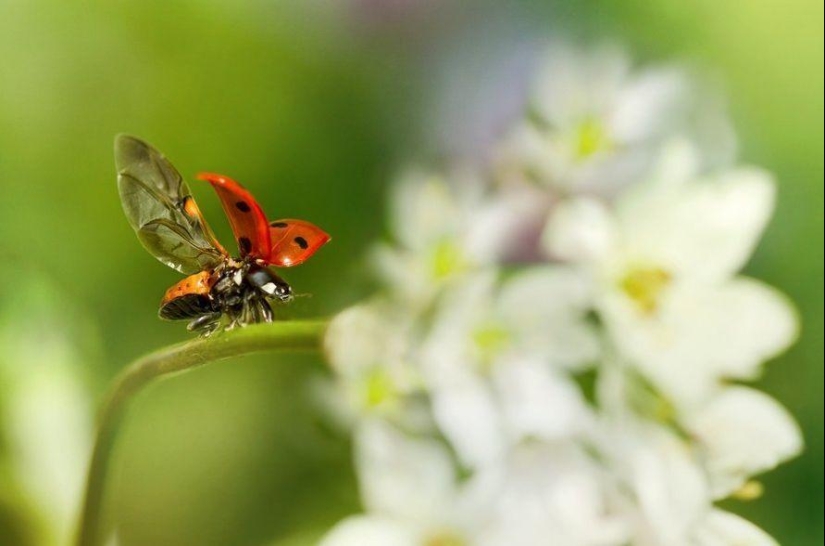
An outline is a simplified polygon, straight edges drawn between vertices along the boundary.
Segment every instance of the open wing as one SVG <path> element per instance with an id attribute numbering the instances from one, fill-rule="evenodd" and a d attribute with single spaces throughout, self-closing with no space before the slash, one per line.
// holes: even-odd
<path id="1" fill-rule="evenodd" d="M 252 258 L 268 262 L 271 249 L 271 244 L 269 226 L 264 212 L 251 193 L 240 184 L 227 176 L 213 173 L 199 173 L 196 178 L 209 182 L 218 194 L 225 212 L 228 218 L 239 247 L 241 257 L 251 256 Z"/>
<path id="2" fill-rule="evenodd" d="M 327 233 L 312 223 L 301 220 L 287 219 L 270 222 L 270 236 L 272 244 L 268 263 L 277 267 L 291 267 L 299 265 L 306 261 L 331 239 Z"/>
<path id="3" fill-rule="evenodd" d="M 118 135 L 115 140 L 115 161 L 118 173 L 118 187 L 124 211 L 130 224 L 145 248 L 162 263 L 187 275 L 215 267 L 225 259 L 227 253 L 216 240 L 213 233 L 200 212 L 187 185 L 179 173 L 161 153 L 146 142 L 128 135 Z"/>

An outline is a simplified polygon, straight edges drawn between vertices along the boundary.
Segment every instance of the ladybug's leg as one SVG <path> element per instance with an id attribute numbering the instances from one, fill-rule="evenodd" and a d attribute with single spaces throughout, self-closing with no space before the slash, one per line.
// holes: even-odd
<path id="1" fill-rule="evenodd" d="M 238 326 L 242 326 L 243 315 L 244 315 L 245 304 L 242 303 L 236 306 L 227 307 L 224 311 L 229 319 L 229 323 L 225 330 L 231 330 Z"/>
<path id="2" fill-rule="evenodd" d="M 220 328 L 221 323 L 219 319 L 216 319 L 215 321 L 205 326 L 201 329 L 200 334 L 203 337 L 208 337 L 217 332 Z"/>
<path id="3" fill-rule="evenodd" d="M 266 299 L 262 298 L 258 300 L 261 321 L 268 323 L 271 323 L 273 320 L 273 312 L 271 307 Z"/>
<path id="4" fill-rule="evenodd" d="M 254 299 L 252 297 L 248 297 L 243 303 L 243 305 L 238 322 L 241 327 L 246 326 L 257 322 L 257 311 Z"/>
<path id="5" fill-rule="evenodd" d="M 187 326 L 188 331 L 195 331 L 205 337 L 209 336 L 219 328 L 220 324 L 221 312 L 213 312 L 204 314 L 192 321 Z"/>
<path id="6" fill-rule="evenodd" d="M 273 318 L 273 313 L 271 308 L 265 298 L 261 297 L 256 297 L 247 301 L 248 315 L 248 323 L 259 323 L 263 322 L 268 323 L 272 322 Z"/>

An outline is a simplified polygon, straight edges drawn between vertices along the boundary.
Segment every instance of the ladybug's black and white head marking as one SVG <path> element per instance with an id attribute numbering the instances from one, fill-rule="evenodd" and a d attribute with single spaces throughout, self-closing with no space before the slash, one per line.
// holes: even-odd
<path id="1" fill-rule="evenodd" d="M 293 297 L 292 289 L 288 283 L 268 269 L 252 263 L 245 277 L 249 283 L 269 297 L 277 299 L 285 303 L 291 301 Z"/>

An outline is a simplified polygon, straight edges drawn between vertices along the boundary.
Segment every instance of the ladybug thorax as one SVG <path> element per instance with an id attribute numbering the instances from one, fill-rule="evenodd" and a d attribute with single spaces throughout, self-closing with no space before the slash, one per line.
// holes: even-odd
<path id="1" fill-rule="evenodd" d="M 292 301 L 292 290 L 288 283 L 267 268 L 254 262 L 232 260 L 227 262 L 221 270 L 216 272 L 218 277 L 209 294 L 223 306 L 234 306 L 241 305 L 248 300 L 261 297 L 274 299 L 283 302 Z"/>

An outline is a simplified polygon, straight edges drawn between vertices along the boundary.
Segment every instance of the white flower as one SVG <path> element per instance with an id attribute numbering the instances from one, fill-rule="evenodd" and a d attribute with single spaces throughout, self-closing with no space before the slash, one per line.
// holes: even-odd
<path id="1" fill-rule="evenodd" d="M 692 546 L 778 546 L 777 542 L 763 531 L 751 523 L 733 514 L 716 509 L 715 508 L 708 515 L 703 523 L 693 534 Z"/>
<path id="2" fill-rule="evenodd" d="M 444 446 L 433 440 L 415 439 L 378 421 L 364 422 L 356 438 L 358 471 L 366 514 L 345 519 L 321 542 L 321 546 L 442 546 L 502 546 L 506 545 L 537 546 L 550 543 L 560 546 L 590 546 L 620 544 L 627 536 L 627 527 L 621 519 L 610 512 L 611 491 L 601 470 L 580 448 L 572 444 L 527 444 L 512 452 L 501 465 L 492 466 L 463 482 L 459 482 L 453 462 Z"/>
<path id="3" fill-rule="evenodd" d="M 329 532 L 319 544 L 319 546 L 420 546 L 420 542 L 417 542 L 415 530 L 403 524 L 377 516 L 352 516 L 341 521 Z"/>
<path id="4" fill-rule="evenodd" d="M 482 513 L 484 530 L 477 544 L 493 546 L 516 544 L 524 546 L 539 546 L 549 544 L 560 546 L 610 546 L 627 543 L 631 527 L 613 478 L 582 447 L 573 442 L 527 442 L 514 448 L 501 463 L 486 468 L 473 477 L 471 482 L 488 502 L 486 510 Z"/>
<path id="5" fill-rule="evenodd" d="M 359 470 L 361 493 L 365 509 L 369 512 L 401 520 L 407 519 L 411 522 L 434 522 L 446 517 L 457 501 L 457 494 L 455 470 L 446 448 L 434 440 L 414 439 L 386 424 L 374 420 L 365 422 L 356 432 L 356 463 Z"/>
<path id="6" fill-rule="evenodd" d="M 605 47 L 591 51 L 578 50 L 566 44 L 554 43 L 549 46 L 538 71 L 532 97 L 532 110 L 525 120 L 516 126 L 502 147 L 501 162 L 505 171 L 521 171 L 528 177 L 566 192 L 611 194 L 640 178 L 655 159 L 658 147 L 669 137 L 684 133 L 699 134 L 716 155 L 730 157 L 735 146 L 733 134 L 725 117 L 708 100 L 695 104 L 691 97 L 700 95 L 682 70 L 670 67 L 641 70 L 634 70 L 626 54 L 617 47 Z"/>
<path id="7" fill-rule="evenodd" d="M 632 538 L 629 542 L 637 546 L 729 546 L 733 544 L 760 546 L 775 545 L 774 540 L 752 524 L 734 515 L 715 508 L 710 493 L 710 484 L 704 468 L 698 463 L 692 446 L 663 428 L 637 420 L 609 420 L 606 426 L 613 427 L 604 438 L 603 452 L 617 479 L 624 483 L 623 490 L 630 495 L 625 507 L 624 517 L 632 524 Z"/>
<path id="8" fill-rule="evenodd" d="M 654 424 L 680 432 L 690 439 L 690 456 L 707 479 L 707 496 L 713 500 L 719 500 L 754 489 L 758 492 L 759 483 L 747 481 L 755 475 L 772 469 L 800 453 L 802 446 L 801 434 L 798 427 L 786 410 L 770 397 L 754 389 L 740 386 L 719 387 L 703 404 L 687 409 L 675 407 L 644 383 L 639 376 L 614 365 L 604 367 L 600 373 L 597 395 L 598 404 L 608 425 L 608 443 L 641 428 L 654 428 Z"/>
<path id="9" fill-rule="evenodd" d="M 327 359 L 335 372 L 334 391 L 323 389 L 320 393 L 324 401 L 331 405 L 331 412 L 344 426 L 354 426 L 361 418 L 376 416 L 407 423 L 427 421 L 417 405 L 410 400 L 423 389 L 420 374 L 414 367 L 415 325 L 413 315 L 384 299 L 376 299 L 348 309 L 336 316 L 330 323 L 325 339 Z"/>
<path id="10" fill-rule="evenodd" d="M 753 389 L 742 387 L 730 387 L 722 390 L 704 406 L 685 418 L 685 427 L 695 439 L 700 449 L 700 455 L 709 474 L 713 498 L 722 499 L 742 488 L 751 476 L 773 469 L 781 463 L 799 454 L 802 448 L 801 434 L 797 425 L 787 411 L 769 396 Z"/>
<path id="11" fill-rule="evenodd" d="M 415 439 L 376 419 L 362 422 L 356 434 L 356 461 L 366 515 L 345 520 L 321 542 L 321 546 L 427 546 L 431 545 L 470 546 L 472 534 L 477 532 L 473 525 L 477 520 L 472 517 L 475 502 L 471 493 L 458 483 L 453 464 L 447 449 L 437 441 L 425 439 Z"/>
<path id="12" fill-rule="evenodd" d="M 596 201 L 583 198 L 562 203 L 549 223 L 545 238 L 549 252 L 581 264 L 594 283 L 595 305 L 620 355 L 637 368 L 678 404 L 688 406 L 702 402 L 723 379 L 753 379 L 763 362 L 785 350 L 797 335 L 796 314 L 783 296 L 758 281 L 735 276 L 750 255 L 770 215 L 775 191 L 769 175 L 754 169 L 736 169 L 706 179 L 693 180 L 693 163 L 683 147 L 674 145 L 665 156 L 661 170 L 653 180 L 620 197 L 613 211 Z"/>
<path id="13" fill-rule="evenodd" d="M 722 146 L 717 158 L 678 136 L 696 135 L 698 110 L 683 72 L 667 69 L 634 73 L 623 54 L 608 49 L 591 56 L 558 46 L 548 56 L 537 83 L 530 118 L 514 131 L 501 154 L 500 184 L 485 185 L 478 176 L 435 177 L 411 173 L 400 183 L 393 200 L 393 245 L 386 244 L 375 254 L 387 288 L 381 297 L 342 313 L 331 325 L 326 344 L 339 386 L 354 413 L 356 457 L 364 514 L 343 520 L 324 540 L 321 546 L 619 546 L 773 545 L 775 541 L 750 523 L 713 505 L 733 495 L 744 498 L 760 489 L 753 477 L 798 454 L 803 446 L 799 429 L 785 409 L 761 392 L 730 382 L 756 378 L 763 363 L 788 347 L 798 333 L 795 312 L 783 296 L 764 284 L 740 275 L 771 215 L 775 188 L 769 175 L 752 167 L 710 171 L 731 148 Z M 716 117 L 718 131 L 701 144 L 713 147 L 729 135 L 726 119 Z M 518 170 L 546 186 L 508 177 Z M 538 261 L 551 262 L 513 271 L 511 266 Z"/>
<path id="14" fill-rule="evenodd" d="M 496 274 L 482 273 L 464 278 L 462 285 L 445 294 L 437 309 L 429 335 L 422 348 L 422 368 L 431 369 L 438 382 L 447 380 L 452 372 L 477 371 L 498 358 L 536 357 L 559 369 L 579 370 L 594 361 L 599 354 L 599 344 L 594 330 L 584 319 L 590 303 L 589 285 L 570 268 L 558 266 L 542 266 L 523 271 L 500 284 Z"/>
<path id="15" fill-rule="evenodd" d="M 709 508 L 707 485 L 701 469 L 693 460 L 688 446 L 664 429 L 638 420 L 608 420 L 602 451 L 613 474 L 629 491 L 635 518 L 632 544 L 639 546 L 655 546 L 659 545 L 678 546 L 687 544 L 687 539 Z"/>
<path id="16" fill-rule="evenodd" d="M 472 184 L 450 184 L 440 175 L 409 171 L 397 184 L 391 199 L 391 230 L 395 244 L 379 245 L 374 254 L 374 261 L 383 280 L 389 287 L 394 297 L 414 309 L 426 307 L 441 287 L 456 277 L 490 262 L 489 248 L 472 233 L 470 217 L 477 209 L 480 197 Z"/>
<path id="17" fill-rule="evenodd" d="M 534 188 L 523 186 L 504 189 L 495 194 L 487 194 L 487 187 L 478 175 L 469 172 L 455 171 L 446 176 L 411 170 L 400 179 L 391 196 L 391 242 L 378 245 L 373 252 L 372 260 L 391 297 L 414 312 L 426 309 L 443 289 L 461 284 L 463 276 L 485 270 L 494 269 L 503 263 L 511 262 L 522 263 L 541 260 L 539 243 L 551 201 L 551 196 Z"/>
<path id="18" fill-rule="evenodd" d="M 527 438 L 553 439 L 583 432 L 587 429 L 590 417 L 586 402 L 564 370 L 579 370 L 597 357 L 599 349 L 595 335 L 583 319 L 587 295 L 581 282 L 572 272 L 563 268 L 538 268 L 511 278 L 498 292 L 495 278 L 490 275 L 479 275 L 465 280 L 465 284 L 446 296 L 437 314 L 429 336 L 422 344 L 420 367 L 431 397 L 435 421 L 455 448 L 463 464 L 475 468 L 501 459 L 510 447 Z"/>

